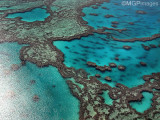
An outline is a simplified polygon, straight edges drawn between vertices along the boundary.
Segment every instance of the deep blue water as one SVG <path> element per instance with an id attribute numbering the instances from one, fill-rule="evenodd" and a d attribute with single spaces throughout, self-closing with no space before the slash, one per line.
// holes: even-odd
<path id="1" fill-rule="evenodd" d="M 0 119 L 7 120 L 11 119 L 14 120 L 70 120 L 78 120 L 79 116 L 78 114 L 79 110 L 79 101 L 74 97 L 72 95 L 65 81 L 57 70 L 57 69 L 51 66 L 43 68 L 39 68 L 35 65 L 27 62 L 26 66 L 21 67 L 18 71 L 12 72 L 6 72 L 9 71 L 12 64 L 20 64 L 19 56 L 19 52 L 22 46 L 21 46 L 16 43 L 2 43 L 4 44 L 0 44 L 0 68 L 1 66 L 0 73 L 0 82 L 1 86 L 0 91 Z M 34 95 L 38 95 L 40 99 L 39 100 L 38 102 L 34 102 L 32 99 Z M 35 84 L 31 84 L 31 80 L 36 80 Z"/>
<path id="2" fill-rule="evenodd" d="M 40 21 L 44 21 L 45 19 L 46 18 L 51 14 L 47 13 L 47 11 L 43 8 L 34 8 L 36 9 L 31 9 L 33 10 L 29 11 L 23 13 L 19 13 L 7 14 L 9 15 L 5 18 L 12 18 L 21 17 L 22 19 L 20 20 L 28 22 Z"/>

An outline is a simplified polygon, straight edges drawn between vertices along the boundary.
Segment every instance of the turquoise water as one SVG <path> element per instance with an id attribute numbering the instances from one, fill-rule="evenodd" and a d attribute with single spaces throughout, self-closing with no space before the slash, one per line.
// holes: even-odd
<path id="1" fill-rule="evenodd" d="M 121 29 L 126 28 L 127 30 L 128 31 L 123 31 L 123 33 L 121 33 L 111 30 L 105 30 L 112 33 L 114 37 L 121 39 L 137 38 L 144 37 L 149 37 L 154 34 L 156 34 L 160 32 L 160 11 L 159 6 L 155 7 L 137 6 L 122 6 L 121 4 L 122 0 L 111 0 L 111 2 L 109 3 L 104 3 L 100 6 L 98 6 L 98 9 L 94 9 L 91 7 L 87 7 L 83 9 L 83 12 L 87 15 L 82 18 L 89 23 L 87 24 L 89 25 L 95 28 L 95 29 L 104 27 L 113 28 L 115 28 L 111 26 L 113 21 L 118 21 L 117 28 L 115 29 Z M 136 11 L 138 10 L 142 10 L 146 12 L 148 14 L 137 14 Z M 108 14 L 111 15 L 115 16 L 110 18 L 105 18 L 104 16 Z M 99 15 L 97 16 L 89 15 L 91 14 L 89 13 L 95 13 Z M 135 25 L 130 25 L 129 22 L 133 22 L 134 24 Z M 159 2 L 158 0 L 154 0 L 151 2 Z M 100 7 L 106 7 L 109 9 L 103 9 Z M 118 3 L 118 5 L 113 4 L 115 3 Z"/>
<path id="2" fill-rule="evenodd" d="M 143 75 L 147 75 L 160 70 L 160 58 L 159 54 L 160 52 L 160 48 L 151 49 L 150 51 L 146 51 L 142 48 L 141 44 L 143 44 L 147 45 L 152 44 L 159 45 L 160 43 L 160 39 L 154 40 L 156 41 L 140 42 L 136 42 L 132 43 L 128 42 L 120 42 L 110 39 L 105 35 L 98 34 L 94 34 L 87 37 L 83 37 L 80 39 L 76 39 L 72 41 L 57 41 L 53 43 L 56 46 L 64 53 L 64 57 L 65 61 L 64 62 L 67 66 L 72 67 L 70 66 L 77 68 L 77 69 L 82 68 L 92 75 L 99 74 L 102 76 L 99 80 L 104 83 L 106 83 L 113 87 L 114 87 L 116 83 L 121 83 L 129 87 L 134 87 L 138 85 L 144 84 L 144 82 L 142 78 Z M 123 65 L 127 66 L 126 71 L 120 71 L 116 68 L 113 68 L 111 73 L 106 71 L 105 73 L 100 72 L 94 68 L 90 67 L 89 68 L 86 64 L 87 61 L 91 61 L 96 63 L 101 66 L 105 65 L 109 65 L 109 63 L 113 62 L 117 64 L 118 65 Z M 104 79 L 105 76 L 109 76 L 112 78 L 112 82 L 106 82 Z M 140 60 L 147 63 L 147 67 L 143 67 L 139 65 Z M 126 50 L 122 48 L 125 45 L 133 46 L 131 50 Z M 119 62 L 114 59 L 117 55 L 119 58 Z"/>
<path id="3" fill-rule="evenodd" d="M 1 56 L 0 65 L 1 69 L 0 70 L 0 82 L 1 86 L 0 91 L 0 119 L 7 120 L 11 119 L 14 120 L 70 120 L 78 120 L 79 116 L 78 117 L 79 107 L 79 103 L 77 99 L 71 95 L 70 91 L 65 81 L 61 76 L 57 70 L 56 68 L 50 66 L 45 68 L 39 68 L 35 65 L 27 62 L 26 66 L 21 67 L 18 71 L 12 72 L 5 72 L 10 70 L 10 66 L 13 64 L 20 64 L 19 55 L 19 50 L 20 50 L 22 46 L 21 46 L 16 43 L 2 43 L 4 44 L 0 44 L 0 58 Z M 38 102 L 34 102 L 32 99 L 34 95 L 38 95 L 40 99 L 39 100 Z M 31 80 L 36 80 L 35 84 L 31 84 Z"/>
<path id="4" fill-rule="evenodd" d="M 5 7 L 0 7 L 0 10 L 7 10 L 11 8 Z"/>
<path id="5" fill-rule="evenodd" d="M 18 13 L 8 14 L 9 15 L 5 18 L 12 18 L 21 17 L 22 22 L 23 21 L 30 22 L 39 21 L 43 21 L 51 14 L 47 13 L 47 11 L 43 8 L 36 8 L 34 9 L 33 9 L 30 11 L 22 13 Z"/>
<path id="6" fill-rule="evenodd" d="M 143 97 L 142 101 L 138 102 L 130 102 L 131 107 L 135 109 L 137 110 L 135 111 L 137 111 L 141 113 L 142 113 L 150 108 L 152 103 L 153 94 L 148 92 L 142 92 Z"/>
<path id="7" fill-rule="evenodd" d="M 94 34 L 87 37 L 83 37 L 80 39 L 75 39 L 72 41 L 57 41 L 53 43 L 56 46 L 64 53 L 65 59 L 64 63 L 68 66 L 78 68 L 76 69 L 82 68 L 92 75 L 99 74 L 102 76 L 99 80 L 103 83 L 106 83 L 115 88 L 116 83 L 121 83 L 129 88 L 144 84 L 142 77 L 144 75 L 150 74 L 154 72 L 159 72 L 160 68 L 160 62 L 159 64 L 160 58 L 159 54 L 160 52 L 160 48 L 152 49 L 150 51 L 146 51 L 142 48 L 141 44 L 147 45 L 151 44 L 160 45 L 160 38 L 153 41 L 141 42 L 121 42 L 115 41 L 108 36 L 94 33 Z M 125 39 L 139 37 L 147 37 L 153 34 L 160 32 L 160 26 L 159 22 L 160 14 L 158 14 L 160 10 L 158 7 L 151 8 L 139 6 L 130 7 L 132 6 L 125 7 L 121 5 L 120 1 L 115 0 L 111 0 L 110 4 L 105 2 L 100 6 L 98 6 L 98 9 L 93 9 L 92 6 L 83 8 L 83 12 L 87 15 L 82 18 L 89 23 L 88 24 L 96 29 L 99 28 L 106 27 L 113 28 L 111 22 L 118 21 L 119 23 L 117 26 L 118 29 L 127 28 L 127 31 L 124 31 L 121 33 L 111 30 L 107 30 L 115 37 L 122 39 Z M 107 65 L 112 62 L 116 63 L 118 65 L 124 65 L 128 68 L 124 72 L 120 71 L 116 68 L 112 68 L 112 72 L 108 72 L 102 73 L 98 71 L 91 67 L 88 67 L 86 64 L 87 61 L 92 61 L 99 65 Z M 122 47 L 127 44 L 133 48 L 130 50 L 124 50 Z M 106 82 L 104 79 L 105 76 L 109 76 L 112 78 L 112 82 Z M 148 13 L 143 15 L 135 12 L 138 10 L 143 10 Z M 147 67 L 143 67 L 138 63 L 142 61 L 147 63 Z M 103 17 L 108 14 L 113 15 L 115 17 L 107 18 Z M 99 15 L 97 16 L 89 15 L 91 13 L 95 13 Z M 119 57 L 119 62 L 114 59 L 115 57 Z M 129 22 L 134 22 L 134 25 L 130 25 Z M 102 7 L 106 7 L 109 9 L 102 9 Z M 119 5 L 115 5 L 116 2 Z"/>
<path id="8" fill-rule="evenodd" d="M 6 120 L 10 119 L 19 120 L 78 120 L 79 104 L 78 100 L 72 96 L 66 83 L 57 70 L 57 69 L 50 66 L 45 68 L 38 68 L 35 64 L 28 63 L 15 72 L 10 71 L 10 66 L 13 64 L 20 64 L 19 55 L 19 50 L 23 47 L 15 43 L 5 43 L 0 45 L 0 65 L 2 69 L 0 69 L 0 82 L 1 86 L 0 91 L 0 119 Z M 101 78 L 98 79 L 103 83 L 106 83 L 115 88 L 116 83 L 120 83 L 131 88 L 145 83 L 141 76 L 150 74 L 154 72 L 159 72 L 160 68 L 160 47 L 149 50 L 151 51 L 146 51 L 142 48 L 141 44 L 147 45 L 151 44 L 160 45 L 160 38 L 153 41 L 141 42 L 121 42 L 115 41 L 105 35 L 95 33 L 87 37 L 83 37 L 80 39 L 75 39 L 72 41 L 57 41 L 53 43 L 59 49 L 64 53 L 65 64 L 69 67 L 74 67 L 77 69 L 82 68 L 86 70 L 90 75 L 101 74 Z M 127 28 L 127 30 L 121 33 L 111 30 L 105 30 L 112 33 L 113 36 L 122 39 L 126 39 L 135 37 L 147 37 L 153 34 L 160 32 L 160 27 L 159 20 L 160 16 L 158 7 L 151 8 L 135 7 L 122 7 L 119 1 L 111 0 L 111 3 L 103 3 L 97 10 L 90 7 L 83 8 L 83 12 L 87 15 L 83 19 L 87 21 L 89 25 L 95 28 L 95 29 L 105 27 L 113 28 L 111 22 L 114 21 L 118 21 L 117 29 Z M 28 12 L 9 14 L 6 18 L 12 18 L 21 17 L 22 21 L 30 22 L 39 21 L 44 21 L 49 15 L 45 9 L 45 7 L 41 8 L 36 8 Z M 96 63 L 99 65 L 107 65 L 112 62 L 116 63 L 118 65 L 124 65 L 127 67 L 126 71 L 120 71 L 116 68 L 112 68 L 112 72 L 107 72 L 103 73 L 99 71 L 95 70 L 95 68 L 89 67 L 85 64 L 88 60 Z M 130 103 L 133 108 L 142 113 L 146 110 L 151 107 L 153 94 L 146 92 L 141 93 L 144 97 L 141 102 L 132 102 Z M 109 96 L 107 91 L 102 94 L 106 104 L 112 105 L 113 101 Z M 144 15 L 136 14 L 136 10 L 143 10 L 148 13 Z M 38 102 L 33 102 L 32 97 L 37 94 L 40 98 Z M 124 50 L 122 47 L 127 44 L 133 48 L 130 50 Z M 140 60 L 148 64 L 146 68 L 139 65 Z M 112 77 L 112 82 L 108 82 L 103 79 L 107 76 Z M 103 16 L 109 14 L 116 16 L 112 18 L 106 18 Z M 99 16 L 91 16 L 90 13 L 97 13 Z M 35 80 L 36 84 L 31 84 L 31 80 Z M 119 61 L 114 60 L 115 57 L 119 57 Z M 57 9 L 56 7 L 51 7 L 53 11 Z M 127 24 L 134 21 L 134 25 Z M 109 8 L 108 10 L 100 8 L 105 7 Z M 119 2 L 118 6 L 113 3 Z M 4 7 L 3 10 L 8 9 Z"/>
<path id="9" fill-rule="evenodd" d="M 108 93 L 110 92 L 108 91 L 103 91 L 102 97 L 105 99 L 105 104 L 110 105 L 114 104 L 113 103 L 113 101 L 110 97 Z"/>

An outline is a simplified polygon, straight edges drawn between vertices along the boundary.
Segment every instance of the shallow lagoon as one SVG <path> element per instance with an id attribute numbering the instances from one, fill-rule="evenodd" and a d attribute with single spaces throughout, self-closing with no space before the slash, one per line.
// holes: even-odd
<path id="1" fill-rule="evenodd" d="M 43 21 L 51 14 L 47 13 L 47 11 L 43 8 L 34 8 L 36 9 L 31 9 L 33 10 L 25 12 L 21 13 L 19 13 L 7 14 L 9 15 L 5 18 L 12 18 L 21 17 L 22 19 L 21 18 L 22 21 L 31 22 L 39 21 Z"/>
<path id="2" fill-rule="evenodd" d="M 160 48 L 151 49 L 150 51 L 145 51 L 141 45 L 142 44 L 148 45 L 151 44 L 159 45 L 160 43 L 160 39 L 154 40 L 156 41 L 140 42 L 136 42 L 132 43 L 128 42 L 121 42 L 115 41 L 106 37 L 106 35 L 95 34 L 87 37 L 83 37 L 80 39 L 68 42 L 66 41 L 58 41 L 54 42 L 55 47 L 56 46 L 64 53 L 65 59 L 64 63 L 69 67 L 73 66 L 78 69 L 81 68 L 85 69 L 86 71 L 92 75 L 94 75 L 98 73 L 102 75 L 102 78 L 100 79 L 103 83 L 107 83 L 104 79 L 105 76 L 109 76 L 112 78 L 112 82 L 107 82 L 110 86 L 114 87 L 116 83 L 121 83 L 129 87 L 134 87 L 140 85 L 144 83 L 144 82 L 141 76 L 150 74 L 154 72 L 158 72 L 160 67 L 160 55 L 159 57 Z M 86 64 L 87 61 L 91 61 L 96 63 L 99 65 L 107 65 L 112 62 L 116 63 L 118 65 L 124 65 L 127 67 L 126 71 L 120 71 L 116 68 L 113 68 L 112 72 L 108 72 L 102 73 L 95 69 L 96 68 L 88 67 Z M 147 67 L 143 67 L 139 65 L 140 60 L 147 63 Z M 133 46 L 131 50 L 126 50 L 122 48 L 125 45 Z M 118 56 L 120 60 L 118 62 L 114 59 L 117 55 Z"/>
<path id="3" fill-rule="evenodd" d="M 142 100 L 143 101 L 135 102 L 130 102 L 131 107 L 135 109 L 139 112 L 142 113 L 150 108 L 152 103 L 153 94 L 148 92 L 142 92 L 143 97 Z"/>

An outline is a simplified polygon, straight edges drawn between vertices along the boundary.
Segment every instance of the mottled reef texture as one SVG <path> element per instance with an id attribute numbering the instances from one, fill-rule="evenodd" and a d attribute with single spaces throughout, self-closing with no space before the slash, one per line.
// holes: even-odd
<path id="1" fill-rule="evenodd" d="M 24 44 L 28 45 L 21 48 L 20 54 L 20 58 L 24 66 L 26 61 L 34 63 L 39 67 L 43 67 L 51 65 L 57 68 L 61 74 L 65 78 L 70 78 L 67 83 L 72 93 L 80 102 L 80 120 L 150 120 L 148 119 L 156 120 L 160 120 L 160 92 L 151 90 L 154 89 L 160 90 L 160 73 L 155 73 L 151 75 L 144 76 L 145 84 L 143 85 L 132 88 L 131 89 L 121 84 L 117 84 L 115 89 L 106 84 L 102 84 L 96 77 L 92 76 L 88 78 L 88 74 L 82 69 L 77 70 L 72 67 L 70 68 L 63 64 L 64 58 L 63 53 L 55 47 L 52 43 L 57 40 L 71 40 L 74 38 L 79 38 L 82 36 L 86 36 L 95 32 L 103 34 L 112 34 L 104 31 L 107 29 L 119 31 L 120 33 L 127 29 L 104 28 L 97 30 L 95 30 L 91 27 L 87 25 L 87 22 L 83 21 L 82 16 L 86 15 L 82 13 L 82 8 L 94 4 L 98 6 L 103 2 L 110 2 L 107 0 L 38 0 L 0 0 L 0 7 L 11 7 L 11 9 L 5 10 L 1 10 L 0 19 L 0 43 L 5 42 L 17 42 L 20 44 Z M 46 6 L 47 11 L 50 15 L 45 21 L 41 22 L 26 22 L 19 20 L 22 18 L 9 19 L 5 18 L 9 13 L 22 12 L 28 11 L 35 8 L 45 6 Z M 151 108 L 142 114 L 137 112 L 129 106 L 129 101 L 136 101 L 142 99 L 142 91 L 152 92 L 154 96 L 153 99 L 153 103 Z M 104 103 L 104 99 L 100 95 L 105 91 L 109 91 L 109 96 L 114 100 L 113 105 L 108 105 Z M 153 35 L 153 36 L 149 38 L 142 38 L 139 40 L 151 40 L 160 36 L 159 35 Z M 38 100 L 39 98 L 35 97 L 32 99 Z M 119 40 L 116 37 L 112 39 Z M 132 41 L 138 40 L 133 38 Z M 128 41 L 126 40 L 120 40 L 122 41 Z"/>

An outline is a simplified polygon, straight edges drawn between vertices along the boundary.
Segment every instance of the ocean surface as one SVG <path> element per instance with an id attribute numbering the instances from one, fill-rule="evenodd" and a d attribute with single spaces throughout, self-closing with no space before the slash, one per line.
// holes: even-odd
<path id="1" fill-rule="evenodd" d="M 79 110 L 79 102 L 76 98 L 72 96 L 64 78 L 59 73 L 56 68 L 51 66 L 43 68 L 39 68 L 34 64 L 27 62 L 27 64 L 16 71 L 10 71 L 11 64 L 19 64 L 20 66 L 19 52 L 22 46 L 15 43 L 4 43 L 0 45 L 0 65 L 2 69 L 0 69 L 0 82 L 1 86 L 0 91 L 0 119 L 7 120 L 13 119 L 14 120 L 78 120 L 79 116 L 78 114 Z M 156 72 L 160 72 L 160 47 L 154 48 L 148 51 L 144 50 L 141 44 L 149 45 L 153 44 L 158 46 L 160 43 L 160 39 L 144 42 L 118 42 L 107 36 L 102 34 L 95 33 L 91 35 L 70 41 L 55 41 L 53 44 L 64 53 L 64 63 L 69 67 L 74 67 L 77 69 L 82 68 L 92 75 L 99 74 L 103 77 L 99 78 L 102 83 L 106 83 L 115 88 L 116 83 L 120 83 L 130 88 L 144 84 L 143 75 L 147 75 Z M 111 22 L 118 21 L 116 29 L 121 29 L 125 28 L 128 30 L 121 33 L 113 30 L 105 30 L 112 33 L 115 38 L 123 39 L 147 37 L 160 32 L 160 13 L 159 15 L 160 9 L 157 7 L 152 8 L 148 7 L 139 7 L 121 6 L 119 1 L 113 0 L 109 3 L 104 3 L 96 9 L 89 7 L 84 8 L 83 12 L 87 15 L 82 18 L 89 23 L 88 24 L 96 29 L 104 27 L 113 28 Z M 20 16 L 22 21 L 30 22 L 39 21 L 44 21 L 49 15 L 44 8 L 35 8 L 35 9 L 22 13 L 10 14 L 6 17 L 12 19 Z M 103 73 L 91 67 L 87 67 L 86 61 L 92 61 L 99 65 L 107 65 L 113 62 L 119 65 L 126 65 L 126 71 L 120 71 L 116 68 L 113 68 L 112 72 L 107 72 Z M 141 94 L 145 97 L 139 102 L 131 102 L 130 105 L 139 112 L 143 113 L 143 112 L 151 107 L 152 99 L 153 95 L 150 93 L 144 92 Z M 113 101 L 109 96 L 107 91 L 103 96 L 106 104 L 111 105 Z M 143 10 L 148 14 L 137 14 L 135 10 Z M 108 82 L 103 79 L 107 76 L 112 77 L 112 82 Z M 145 68 L 139 64 L 140 60 L 148 64 Z M 128 50 L 123 49 L 124 44 L 132 47 L 132 49 Z M 33 96 L 35 95 L 39 96 L 39 100 L 37 102 L 33 101 Z M 116 17 L 107 18 L 103 17 L 108 14 Z M 114 57 L 119 57 L 119 61 L 115 61 Z M 95 12 L 98 16 L 89 15 Z M 2 7 L 0 10 L 10 9 L 8 8 Z M 133 21 L 134 25 L 128 23 Z M 109 9 L 104 9 L 101 7 L 106 7 Z M 36 83 L 31 83 L 33 79 Z M 114 4 L 115 2 L 119 4 Z"/>
<path id="2" fill-rule="evenodd" d="M 78 114 L 79 110 L 79 102 L 76 98 L 72 96 L 68 87 L 65 81 L 61 76 L 57 70 L 57 69 L 51 66 L 43 68 L 39 68 L 35 65 L 31 63 L 28 63 L 24 66 L 20 67 L 20 69 L 16 71 L 11 71 L 11 65 L 16 64 L 20 65 L 19 52 L 22 46 L 15 43 L 4 43 L 0 45 L 0 68 L 1 66 L 0 73 L 0 85 L 1 83 L 0 92 L 0 119 L 3 120 L 78 120 L 79 116 Z M 39 100 L 37 102 L 33 101 L 33 96 L 35 95 L 39 96 Z"/>

